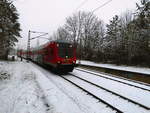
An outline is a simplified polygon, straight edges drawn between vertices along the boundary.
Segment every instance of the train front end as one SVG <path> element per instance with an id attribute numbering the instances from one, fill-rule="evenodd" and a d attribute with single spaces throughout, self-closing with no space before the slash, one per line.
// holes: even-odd
<path id="1" fill-rule="evenodd" d="M 57 45 L 57 66 L 58 70 L 65 72 L 72 72 L 74 68 L 76 65 L 76 48 L 73 44 L 64 42 L 57 42 L 56 47 Z"/>

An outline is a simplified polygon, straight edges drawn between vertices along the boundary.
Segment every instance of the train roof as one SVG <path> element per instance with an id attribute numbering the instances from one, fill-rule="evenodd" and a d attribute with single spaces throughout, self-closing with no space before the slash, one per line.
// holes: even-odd
<path id="1" fill-rule="evenodd" d="M 62 43 L 66 43 L 70 44 L 72 43 L 66 40 L 55 40 L 51 42 Z"/>
<path id="2" fill-rule="evenodd" d="M 60 43 L 71 44 L 73 43 L 66 40 L 53 40 L 55 41 L 50 41 L 46 43 L 41 45 L 38 47 L 31 48 L 31 50 L 34 50 L 32 51 L 42 49 L 48 46 L 49 44 L 54 43 Z"/>

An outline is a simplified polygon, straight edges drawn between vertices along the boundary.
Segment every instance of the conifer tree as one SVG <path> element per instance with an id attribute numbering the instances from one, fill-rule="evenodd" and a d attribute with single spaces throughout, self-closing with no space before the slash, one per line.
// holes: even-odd
<path id="1" fill-rule="evenodd" d="M 17 12 L 16 8 L 13 4 L 11 0 L 0 0 L 0 58 L 7 58 L 9 49 L 12 48 L 15 44 L 15 42 L 18 42 L 18 39 L 16 38 L 20 37 L 20 33 L 18 32 L 22 29 L 20 29 L 20 25 L 18 21 L 19 16 Z"/>

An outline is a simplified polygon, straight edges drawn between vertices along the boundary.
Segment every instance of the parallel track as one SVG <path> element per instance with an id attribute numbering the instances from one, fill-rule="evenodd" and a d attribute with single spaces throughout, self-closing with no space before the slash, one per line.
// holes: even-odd
<path id="1" fill-rule="evenodd" d="M 140 87 L 132 84 L 134 84 L 126 83 L 127 82 L 119 81 L 120 80 L 113 79 L 108 77 L 110 77 L 103 76 L 99 74 L 93 73 L 93 72 L 90 72 L 85 70 L 81 70 L 81 69 L 75 69 L 79 71 L 86 72 L 86 73 L 89 73 L 106 79 L 113 80 L 113 81 L 116 81 L 120 83 L 128 85 L 133 87 L 136 87 L 136 88 L 142 89 L 142 90 L 149 91 L 150 92 L 150 90 L 142 87 Z M 147 85 L 140 82 L 137 82 L 138 84 L 145 85 L 145 86 L 150 86 L 150 85 L 147 84 Z M 126 80 L 131 82 L 131 80 L 128 79 L 123 79 L 123 80 Z M 117 77 L 117 78 L 122 79 L 123 78 Z M 114 77 L 114 76 L 113 76 Z M 133 81 L 132 82 L 133 82 Z"/>
<path id="2" fill-rule="evenodd" d="M 106 67 L 101 67 L 89 65 L 86 65 L 80 64 L 80 67 L 83 68 L 91 70 L 93 70 L 97 71 L 98 68 L 99 71 L 98 72 L 103 74 L 104 73 L 111 76 L 116 76 L 115 74 L 116 72 L 119 73 L 119 76 L 117 75 L 117 78 L 121 78 L 128 79 L 128 80 L 143 84 L 149 86 L 150 86 L 150 81 L 149 80 L 145 80 L 147 79 L 145 78 L 150 79 L 149 76 L 149 74 L 147 73 L 134 72 L 125 70 L 114 69 Z M 136 77 L 131 76 L 132 77 L 128 77 L 127 74 L 131 75 L 130 74 L 135 76 Z M 102 71 L 99 70 L 103 69 L 102 70 Z M 125 73 L 125 77 L 124 75 Z"/>
<path id="3" fill-rule="evenodd" d="M 124 96 L 112 91 L 101 86 L 96 84 L 84 79 L 73 74 L 69 74 L 71 75 L 86 82 L 97 87 L 102 89 L 113 94 L 122 98 L 132 103 L 139 105 L 139 106 L 144 108 L 148 110 L 150 110 L 150 108 L 142 104 L 135 101 Z"/>
<path id="4" fill-rule="evenodd" d="M 125 97 L 122 95 L 120 95 L 103 87 L 88 81 L 73 74 L 69 73 L 70 76 L 76 77 L 76 78 L 88 83 L 96 87 L 106 91 L 122 99 L 135 105 L 136 106 L 137 105 L 142 108 L 146 110 L 150 110 L 150 108 L 140 103 L 136 102 L 135 101 Z M 97 99 L 108 106 L 114 110 L 116 110 L 117 113 L 125 113 L 123 111 L 116 107 L 112 105 L 108 102 L 103 99 L 102 99 L 89 91 L 85 89 L 81 86 L 71 80 L 68 79 L 67 76 L 59 76 L 66 80 L 72 84 L 76 86 L 82 90 L 86 92 L 90 95 Z"/>
<path id="5" fill-rule="evenodd" d="M 62 76 L 59 77 L 61 77 L 67 81 L 71 83 L 76 86 L 90 95 L 96 99 L 110 107 L 112 109 L 116 111 L 116 113 L 123 113 L 123 111 L 122 111 L 108 103 L 100 98 L 96 96 L 90 92 L 78 85 L 66 78 Z"/>
<path id="6" fill-rule="evenodd" d="M 92 92 L 85 89 L 81 86 L 72 81 L 67 78 L 69 76 L 59 76 L 61 77 L 72 84 L 84 91 L 88 94 L 92 96 L 96 99 L 103 103 L 113 110 L 114 110 L 118 113 L 124 113 L 123 109 L 118 108 L 117 106 L 113 106 L 110 102 L 104 99 L 97 96 L 93 93 Z M 79 79 L 80 79 L 85 82 L 87 82 L 87 83 L 92 85 L 98 88 L 106 91 L 110 93 L 110 94 L 117 95 L 115 96 L 123 99 L 129 102 L 130 103 L 135 104 L 137 107 L 137 105 L 141 108 L 149 111 L 150 109 L 149 107 L 145 106 L 142 105 L 142 104 L 135 102 L 134 101 L 120 95 L 114 92 L 107 90 L 109 89 L 104 88 L 101 86 L 95 85 L 94 83 L 90 83 L 90 82 L 79 77 L 75 77 Z M 69 74 L 71 76 L 75 76 L 77 75 Z M 116 80 L 114 81 L 118 81 L 120 80 Z M 92 71 L 91 74 L 93 74 Z M 109 76 L 108 79 L 110 79 Z"/>

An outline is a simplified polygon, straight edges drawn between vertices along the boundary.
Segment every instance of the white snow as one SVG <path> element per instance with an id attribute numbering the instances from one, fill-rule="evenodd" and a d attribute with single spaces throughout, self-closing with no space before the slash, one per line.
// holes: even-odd
<path id="1" fill-rule="evenodd" d="M 54 74 L 49 71 L 42 68 L 32 63 L 28 63 L 25 61 L 21 62 L 21 61 L 8 62 L 4 61 L 0 61 L 0 113 L 116 113 L 111 108 L 107 107 L 104 103 L 100 102 L 76 87 L 59 76 Z M 102 93 L 101 91 L 102 98 L 106 98 L 114 105 L 119 105 L 115 102 L 116 100 L 113 101 L 112 97 L 107 95 L 105 96 L 102 90 Z M 98 91 L 93 89 L 95 88 L 89 89 L 97 94 L 101 94 Z M 142 112 L 146 112 L 140 109 L 135 113 Z M 83 83 L 85 87 L 89 86 L 84 83 Z M 130 106 L 130 109 L 134 109 L 134 107 Z M 62 75 L 66 77 L 69 75 Z M 136 111 L 137 109 L 135 110 L 130 110 L 132 111 Z M 120 103 L 121 108 L 122 103 Z M 124 106 L 129 106 L 125 104 Z M 76 73 L 76 71 L 73 72 Z M 88 87 L 91 88 L 91 86 Z M 83 73 L 78 73 L 81 74 Z M 116 101 L 119 102 L 121 101 Z"/>
<path id="2" fill-rule="evenodd" d="M 116 96 L 102 89 L 96 87 L 92 85 L 90 85 L 90 84 L 75 77 L 71 76 L 70 77 L 69 75 L 65 77 L 70 80 L 76 84 L 77 84 L 81 87 L 87 90 L 96 96 L 100 98 L 110 104 L 114 106 L 119 109 L 125 113 L 149 113 L 149 111 L 139 107 L 139 106 L 127 101 L 128 100 L 125 100 L 121 98 L 118 96 Z"/>
<path id="3" fill-rule="evenodd" d="M 73 101 L 71 100 L 63 93 L 47 78 L 37 69 L 30 64 L 31 63 L 21 62 L 16 62 L 8 63 L 2 62 L 1 71 L 5 71 L 12 76 L 10 77 L 12 78 L 6 80 L 2 80 L 3 83 L 1 83 L 0 90 L 0 113 L 44 113 L 48 112 L 53 113 L 83 113 Z"/>
<path id="4" fill-rule="evenodd" d="M 35 70 L 33 71 L 36 72 L 37 77 L 37 81 L 39 84 L 44 93 L 45 97 L 46 98 L 48 103 L 50 107 L 51 108 L 49 108 L 52 113 L 82 113 L 82 112 L 76 104 L 72 101 L 63 93 L 46 77 L 38 70 L 35 68 L 31 68 Z"/>
<path id="5" fill-rule="evenodd" d="M 97 63 L 89 61 L 81 60 L 80 63 L 84 65 L 94 66 L 98 67 L 102 67 L 112 69 L 121 70 L 126 71 L 139 73 L 143 74 L 147 74 L 150 75 L 150 69 L 148 68 L 137 67 L 131 66 L 125 66 L 123 65 L 119 66 L 112 64 L 107 64 Z"/>
<path id="6" fill-rule="evenodd" d="M 45 70 L 38 66 L 33 64 L 33 65 L 37 67 L 36 68 L 42 72 L 46 77 L 47 75 L 47 79 L 48 77 L 50 82 L 51 81 L 57 88 L 58 90 L 59 88 L 59 95 L 61 94 L 60 91 L 64 93 L 67 97 L 75 103 L 81 111 L 77 113 L 82 113 L 80 112 L 87 113 L 115 113 L 115 111 L 114 111 L 106 106 L 106 105 L 102 103 L 88 95 L 84 92 L 68 82 L 60 77 L 51 73 L 51 72 Z M 69 107 L 73 110 L 69 113 L 73 113 L 74 108 L 70 106 L 72 105 L 70 103 L 66 105 L 68 106 L 66 107 Z M 66 101 L 61 95 L 61 100 L 65 102 Z M 62 103 L 57 103 L 53 102 L 58 105 Z M 66 109 L 65 112 L 66 113 L 67 113 Z M 76 108 L 75 110 L 77 111 Z M 66 76 L 65 74 L 64 76 Z M 58 109 L 60 109 L 59 107 Z"/>
<path id="7" fill-rule="evenodd" d="M 6 79 L 1 79 L 0 82 L 0 113 L 44 113 L 46 112 L 46 108 L 41 98 L 42 95 L 41 94 L 39 91 L 39 89 L 36 85 L 35 78 L 34 74 L 29 71 L 27 66 L 20 62 L 6 62 L 2 61 L 4 62 L 0 62 L 0 73 L 6 72 L 5 73 L 11 76 Z M 3 76 L 1 73 L 0 76 Z"/>
<path id="8" fill-rule="evenodd" d="M 83 71 L 74 70 L 73 74 L 74 73 L 77 76 L 91 82 L 100 86 L 104 88 L 114 92 L 121 95 L 134 101 L 142 104 L 149 107 L 150 109 L 150 101 L 148 100 L 150 97 L 150 92 L 148 91 L 144 91 L 146 90 L 140 89 L 132 86 L 126 85 L 128 84 L 119 83 L 119 82 L 108 79 L 101 77 L 88 73 L 82 72 Z"/>
<path id="9" fill-rule="evenodd" d="M 120 77 L 117 77 L 110 74 L 104 73 L 100 73 L 96 71 L 91 71 L 87 69 L 77 68 L 74 70 L 75 73 L 76 69 L 83 71 L 82 70 L 86 72 L 90 72 L 90 73 L 95 75 L 95 74 L 99 76 L 101 76 L 105 78 L 105 77 L 108 78 L 118 81 L 122 82 L 126 84 L 126 83 L 134 86 L 140 87 L 145 89 L 150 90 L 150 87 L 147 83 L 145 86 L 145 83 L 143 84 L 144 83 L 140 84 L 140 82 L 135 81 L 137 82 L 131 80 Z"/>
<path id="10" fill-rule="evenodd" d="M 11 62 L 0 61 L 0 113 L 100 113 L 98 112 L 107 113 L 116 113 L 112 109 L 107 107 L 105 104 L 101 103 L 89 96 L 84 92 L 76 87 L 67 82 L 58 76 L 48 71 L 47 72 L 43 69 L 40 67 L 32 63 L 27 63 L 26 61 L 20 62 L 19 61 Z M 46 76 L 45 74 L 44 72 L 46 72 Z"/>

